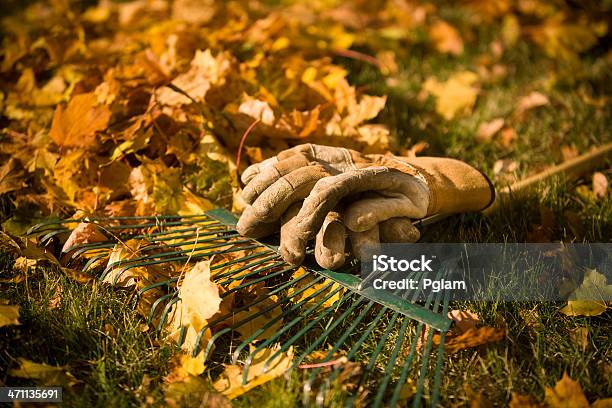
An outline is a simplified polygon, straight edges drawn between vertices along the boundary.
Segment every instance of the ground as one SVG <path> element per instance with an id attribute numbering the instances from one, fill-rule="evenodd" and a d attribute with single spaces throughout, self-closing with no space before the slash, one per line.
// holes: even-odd
<path id="1" fill-rule="evenodd" d="M 429 145 L 417 154 L 460 158 L 484 171 L 500 187 L 611 141 L 610 72 L 612 56 L 603 33 L 590 47 L 566 46 L 569 56 L 559 56 L 563 51 L 549 50 L 531 37 L 543 19 L 517 10 L 522 26 L 534 26 L 512 40 L 507 18 L 496 16 L 494 22 L 474 23 L 470 8 L 456 6 L 451 2 L 438 2 L 434 15 L 452 25 L 462 37 L 460 53 L 434 50 L 428 41 L 415 41 L 407 52 L 397 50 L 391 75 L 360 56 L 372 54 L 372 45 L 354 47 L 359 57 L 335 54 L 332 62 L 347 69 L 349 83 L 370 95 L 387 95 L 386 105 L 375 121 L 391 129 L 395 153 L 404 153 L 422 141 Z M 0 328 L 0 383 L 15 385 L 30 382 L 8 377 L 8 370 L 19 357 L 55 365 L 69 365 L 77 382 L 65 400 L 74 406 L 124 406 L 163 401 L 162 385 L 176 347 L 160 341 L 152 332 L 142 330 L 142 318 L 134 311 L 132 293 L 125 289 L 115 289 L 100 283 L 84 285 L 51 268 L 39 267 L 19 283 L 10 283 L 14 259 L 5 254 L 0 256 L 2 298 L 20 306 L 20 325 Z M 451 305 L 455 309 L 470 310 L 479 314 L 486 325 L 506 328 L 506 337 L 503 341 L 461 351 L 447 357 L 442 384 L 442 403 L 446 406 L 464 406 L 479 400 L 483 406 L 505 406 L 515 393 L 532 396 L 535 401 L 543 401 L 545 387 L 551 387 L 566 373 L 580 384 L 589 402 L 612 396 L 611 310 L 597 316 L 567 316 L 559 311 L 566 303 L 467 302 Z M 455 216 L 422 229 L 423 242 L 610 242 L 612 238 L 612 199 L 610 193 L 597 194 L 592 185 L 595 170 L 611 177 L 610 161 L 577 179 L 560 178 L 547 181 L 526 196 L 490 215 L 474 214 Z M 290 380 L 276 379 L 232 401 L 236 406 L 292 407 L 300 404 L 303 373 L 297 372 Z M 445 117 L 443 109 L 436 105 L 435 86 L 423 86 L 434 77 L 439 85 L 465 70 L 479 74 L 474 103 L 465 103 L 461 111 Z M 588 2 L 563 12 L 598 22 L 597 14 L 610 11 L 609 1 L 596 6 Z M 2 222 L 10 218 L 15 210 L 11 193 L 2 195 Z M 504 121 L 493 135 L 487 135 L 480 126 L 501 117 Z M 538 103 L 525 109 L 519 107 L 521 99 L 531 95 Z M 413 34 L 416 38 L 433 35 L 418 27 Z M 447 88 L 440 97 L 460 99 Z M 573 33 L 559 34 L 561 44 Z M 50 307 L 59 292 L 62 299 Z"/>

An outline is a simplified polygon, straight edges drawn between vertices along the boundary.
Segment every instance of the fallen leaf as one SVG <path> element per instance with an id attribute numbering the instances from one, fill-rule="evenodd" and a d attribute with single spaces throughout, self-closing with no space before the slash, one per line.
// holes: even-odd
<path id="1" fill-rule="evenodd" d="M 275 121 L 275 117 L 274 112 L 268 103 L 268 102 L 259 100 L 246 95 L 243 96 L 243 101 L 238 108 L 238 112 L 248 115 L 254 119 L 258 119 L 264 124 L 269 125 L 273 125 Z"/>
<path id="2" fill-rule="evenodd" d="M 219 53 L 215 58 L 210 50 L 198 50 L 190 64 L 190 68 L 187 72 L 176 77 L 172 82 L 173 85 L 184 92 L 196 101 L 201 102 L 212 85 L 221 83 L 231 67 L 231 60 L 228 54 L 224 53 Z M 162 105 L 175 106 L 183 105 L 192 103 L 191 99 L 181 93 L 167 87 L 163 87 L 156 91 L 156 98 Z"/>
<path id="3" fill-rule="evenodd" d="M 560 310 L 560 312 L 568 316 L 597 316 L 603 314 L 607 309 L 606 303 L 587 300 L 569 300 L 567 305 Z"/>
<path id="4" fill-rule="evenodd" d="M 86 222 L 81 222 L 75 227 L 62 247 L 62 253 L 67 253 L 71 251 L 71 249 L 77 246 L 91 243 L 107 241 L 107 237 L 102 233 L 99 226 L 94 223 Z"/>
<path id="5" fill-rule="evenodd" d="M 21 255 L 21 249 L 18 243 L 10 236 L 4 232 L 0 230 L 0 251 L 10 254 L 14 256 L 18 256 Z"/>
<path id="6" fill-rule="evenodd" d="M 109 108 L 105 105 L 98 105 L 97 96 L 92 92 L 74 96 L 65 108 L 61 105 L 58 106 L 54 115 L 50 133 L 51 137 L 56 144 L 61 147 L 88 147 L 94 142 L 96 132 L 107 128 L 111 115 Z"/>
<path id="7" fill-rule="evenodd" d="M 549 57 L 570 61 L 578 59 L 578 54 L 591 48 L 597 43 L 598 32 L 599 26 L 583 19 L 575 23 L 567 21 L 565 13 L 559 12 L 543 21 L 541 25 L 530 28 L 528 32 L 533 41 L 542 48 Z M 605 27 L 603 32 L 607 31 L 607 27 Z"/>
<path id="8" fill-rule="evenodd" d="M 9 370 L 8 373 L 9 376 L 36 380 L 37 384 L 48 386 L 57 386 L 70 387 L 78 382 L 72 374 L 67 371 L 67 367 L 61 366 L 52 366 L 42 363 L 36 363 L 24 358 L 18 358 L 19 368 Z"/>
<path id="9" fill-rule="evenodd" d="M 464 333 L 471 329 L 474 329 L 480 322 L 480 317 L 475 313 L 471 311 L 451 310 L 448 314 L 448 316 L 454 323 L 456 327 L 460 333 Z"/>
<path id="10" fill-rule="evenodd" d="M 208 320 L 214 316 L 219 310 L 221 303 L 218 286 L 210 280 L 210 260 L 197 262 L 186 274 L 179 287 L 179 302 L 175 303 L 169 313 L 169 319 L 166 329 L 168 338 L 178 342 L 181 337 L 183 341 L 182 348 L 187 351 L 191 351 L 197 346 L 205 345 L 212 336 L 212 332 L 207 326 Z M 182 333 L 183 329 L 187 331 Z M 199 335 L 202 330 L 202 336 Z"/>
<path id="11" fill-rule="evenodd" d="M 511 128 L 504 128 L 501 132 L 500 138 L 500 142 L 502 146 L 507 147 L 505 148 L 510 147 L 513 143 L 518 137 L 518 135 L 515 129 Z"/>
<path id="12" fill-rule="evenodd" d="M 512 396 L 509 404 L 509 408 L 543 408 L 543 404 L 536 403 L 530 396 L 526 395 L 522 395 L 512 391 Z"/>
<path id="13" fill-rule="evenodd" d="M 0 195 L 23 188 L 25 184 L 24 180 L 25 176 L 25 172 L 20 162 L 17 159 L 11 158 L 0 167 Z"/>
<path id="14" fill-rule="evenodd" d="M 190 375 L 178 381 L 174 381 L 167 383 L 164 387 L 164 401 L 168 407 L 172 408 L 195 407 L 218 408 L 231 408 L 232 406 L 228 398 L 212 390 L 209 381 L 201 377 Z"/>
<path id="15" fill-rule="evenodd" d="M 200 25 L 209 22 L 215 14 L 217 8 L 215 4 L 214 0 L 175 0 L 172 4 L 172 17 L 177 20 L 182 20 L 192 24 Z"/>
<path id="16" fill-rule="evenodd" d="M 612 398 L 607 398 L 603 399 L 599 399 L 593 402 L 593 404 L 591 404 L 591 408 L 612 408 Z"/>
<path id="17" fill-rule="evenodd" d="M 489 122 L 482 123 L 479 127 L 476 134 L 476 140 L 482 143 L 489 142 L 493 137 L 499 131 L 503 128 L 505 122 L 503 118 L 496 118 Z"/>
<path id="18" fill-rule="evenodd" d="M 608 181 L 606 177 L 603 173 L 599 172 L 594 172 L 592 179 L 592 190 L 596 197 L 602 198 L 607 195 L 608 187 Z"/>
<path id="19" fill-rule="evenodd" d="M 432 24 L 429 28 L 429 35 L 436 49 L 442 53 L 448 53 L 454 55 L 459 55 L 463 53 L 464 47 L 463 41 L 459 33 L 455 28 L 445 21 L 439 20 Z"/>
<path id="20" fill-rule="evenodd" d="M 441 116 L 447 120 L 454 118 L 458 114 L 471 112 L 472 108 L 476 101 L 479 90 L 478 86 L 475 85 L 478 78 L 474 72 L 468 71 L 461 71 L 454 74 L 445 82 L 440 82 L 434 78 L 430 78 L 425 81 L 422 89 L 427 93 L 433 95 L 436 99 L 436 110 Z"/>
<path id="21" fill-rule="evenodd" d="M 254 304 L 246 310 L 241 311 L 232 315 L 232 325 L 247 320 L 235 328 L 243 340 L 251 339 L 252 335 L 254 340 L 262 340 L 270 338 L 282 328 L 283 324 L 282 314 L 283 310 L 276 295 L 270 295 L 267 289 L 263 286 L 256 286 L 256 297 L 253 301 Z M 269 322 L 274 322 L 267 327 L 263 329 Z"/>
<path id="22" fill-rule="evenodd" d="M 548 97 L 540 92 L 535 91 L 521 98 L 518 103 L 516 109 L 517 114 L 520 115 L 529 110 L 538 107 L 548 105 L 550 102 Z"/>
<path id="23" fill-rule="evenodd" d="M 289 348 L 286 352 L 281 352 L 273 358 L 267 366 L 267 371 L 263 372 L 266 361 L 281 349 L 278 345 L 272 348 L 265 348 L 261 350 L 254 356 L 248 371 L 247 380 L 246 384 L 243 384 L 244 367 L 237 365 L 226 365 L 225 369 L 218 379 L 213 384 L 214 388 L 231 400 L 242 395 L 246 392 L 254 388 L 282 375 L 291 367 L 293 358 L 293 347 Z"/>
<path id="24" fill-rule="evenodd" d="M 556 383 L 554 388 L 545 387 L 545 398 L 544 400 L 547 406 L 551 408 L 588 408 L 589 404 L 585 396 L 579 383 L 574 381 L 565 372 L 562 378 Z"/>
<path id="25" fill-rule="evenodd" d="M 4 326 L 13 325 L 20 325 L 19 318 L 19 306 L 17 305 L 0 304 L 0 328 Z"/>
<path id="26" fill-rule="evenodd" d="M 179 293 L 182 309 L 191 325 L 195 327 L 202 326 L 209 319 L 218 312 L 221 301 L 217 285 L 210 280 L 210 261 L 200 261 L 193 266 L 186 274 L 180 286 Z"/>
<path id="27" fill-rule="evenodd" d="M 505 338 L 505 330 L 486 326 L 482 327 L 469 329 L 465 332 L 457 336 L 446 336 L 445 351 L 449 354 L 451 354 L 464 349 L 475 347 L 489 343 L 499 341 Z M 435 334 L 433 338 L 434 345 L 438 345 L 440 342 L 440 334 Z"/>
<path id="28" fill-rule="evenodd" d="M 578 241 L 582 241 L 585 236 L 586 236 L 587 232 L 586 228 L 583 223 L 582 218 L 577 212 L 570 210 L 564 210 L 563 215 L 572 232 Z"/>

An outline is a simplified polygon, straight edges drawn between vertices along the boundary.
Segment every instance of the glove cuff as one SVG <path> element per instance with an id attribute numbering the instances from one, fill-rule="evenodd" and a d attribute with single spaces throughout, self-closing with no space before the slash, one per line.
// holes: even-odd
<path id="1" fill-rule="evenodd" d="M 461 161 L 447 158 L 427 157 L 420 157 L 416 158 L 397 158 L 416 168 L 425 179 L 430 191 L 430 200 L 427 215 L 482 211 L 491 205 L 495 198 L 495 191 L 493 185 L 486 175 L 473 167 Z"/>

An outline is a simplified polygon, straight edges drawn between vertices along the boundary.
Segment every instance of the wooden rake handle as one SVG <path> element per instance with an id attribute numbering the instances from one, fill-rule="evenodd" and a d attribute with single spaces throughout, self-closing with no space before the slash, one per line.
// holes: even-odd
<path id="1" fill-rule="evenodd" d="M 504 202 L 508 202 L 510 198 L 516 198 L 524 195 L 535 188 L 542 183 L 558 176 L 563 176 L 567 179 L 574 179 L 586 174 L 603 165 L 607 159 L 612 157 L 612 143 L 608 143 L 586 153 L 564 162 L 546 169 L 541 172 L 514 183 L 497 191 L 495 201 L 486 209 L 482 211 L 486 215 L 490 214 L 497 210 Z M 447 218 L 450 214 L 436 214 L 414 223 L 417 227 L 430 225 L 443 219 Z"/>

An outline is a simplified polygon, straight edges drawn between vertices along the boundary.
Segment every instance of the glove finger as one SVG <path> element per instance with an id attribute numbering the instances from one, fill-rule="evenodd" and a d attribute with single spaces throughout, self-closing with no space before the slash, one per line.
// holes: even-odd
<path id="1" fill-rule="evenodd" d="M 421 218 L 426 215 L 429 202 L 429 191 L 426 185 L 414 176 L 396 171 L 391 171 L 384 167 L 371 167 L 366 169 L 354 170 L 335 176 L 326 177 L 317 182 L 308 196 L 305 200 L 293 226 L 294 232 L 281 243 L 281 251 L 285 260 L 294 264 L 301 262 L 300 254 L 304 253 L 306 242 L 313 237 L 320 228 L 328 212 L 334 208 L 342 198 L 351 194 L 368 191 L 380 191 L 388 193 L 400 193 L 408 197 L 415 197 L 414 201 L 418 210 L 413 213 L 413 218 Z"/>
<path id="2" fill-rule="evenodd" d="M 241 178 L 242 183 L 246 185 L 258 174 L 262 172 L 265 169 L 269 167 L 278 162 L 278 158 L 275 156 L 264 160 L 258 163 L 255 163 L 246 168 L 244 172 L 242 173 Z"/>
<path id="3" fill-rule="evenodd" d="M 396 218 L 391 218 L 379 224 L 380 232 L 380 238 L 381 242 L 392 243 L 412 243 L 417 242 L 420 237 L 420 232 L 413 224 L 409 218 L 405 217 L 394 217 Z"/>
<path id="4" fill-rule="evenodd" d="M 305 156 L 296 154 L 292 156 L 274 163 L 273 163 L 262 169 L 250 179 L 250 181 L 244 188 L 242 192 L 242 197 L 248 204 L 252 204 L 264 191 L 282 177 L 299 168 L 308 166 L 310 162 Z"/>
<path id="5" fill-rule="evenodd" d="M 277 221 L 269 223 L 260 222 L 256 218 L 252 211 L 250 211 L 250 207 L 247 207 L 240 218 L 239 223 L 241 226 L 236 228 L 238 232 L 242 235 L 254 238 L 260 238 L 271 235 L 278 229 L 280 223 Z"/>
<path id="6" fill-rule="evenodd" d="M 335 269 L 341 267 L 345 261 L 346 228 L 343 223 L 339 212 L 332 210 L 326 217 L 321 228 L 317 234 L 315 244 L 315 259 L 320 266 L 327 269 Z"/>
<path id="7" fill-rule="evenodd" d="M 344 216 L 345 224 L 350 230 L 357 231 L 362 231 L 369 230 L 375 225 L 394 217 L 403 217 L 418 218 L 422 214 L 420 205 L 414 201 L 419 197 L 409 197 L 399 194 L 395 197 L 381 196 L 361 199 L 351 204 L 345 212 Z"/>
<path id="8" fill-rule="evenodd" d="M 360 232 L 350 231 L 349 229 L 349 235 L 351 242 L 352 252 L 355 257 L 361 260 L 365 254 L 365 251 L 368 247 L 376 251 L 376 249 L 380 244 L 380 237 L 379 226 L 375 225 L 374 227 L 368 230 Z"/>
<path id="9" fill-rule="evenodd" d="M 253 204 L 244 211 L 238 222 L 237 227 L 238 232 L 244 235 L 244 231 L 252 230 L 258 223 L 270 223 L 279 219 L 291 204 L 306 197 L 318 180 L 330 175 L 322 165 L 313 164 L 308 166 L 297 169 L 279 179 L 262 193 Z"/>

